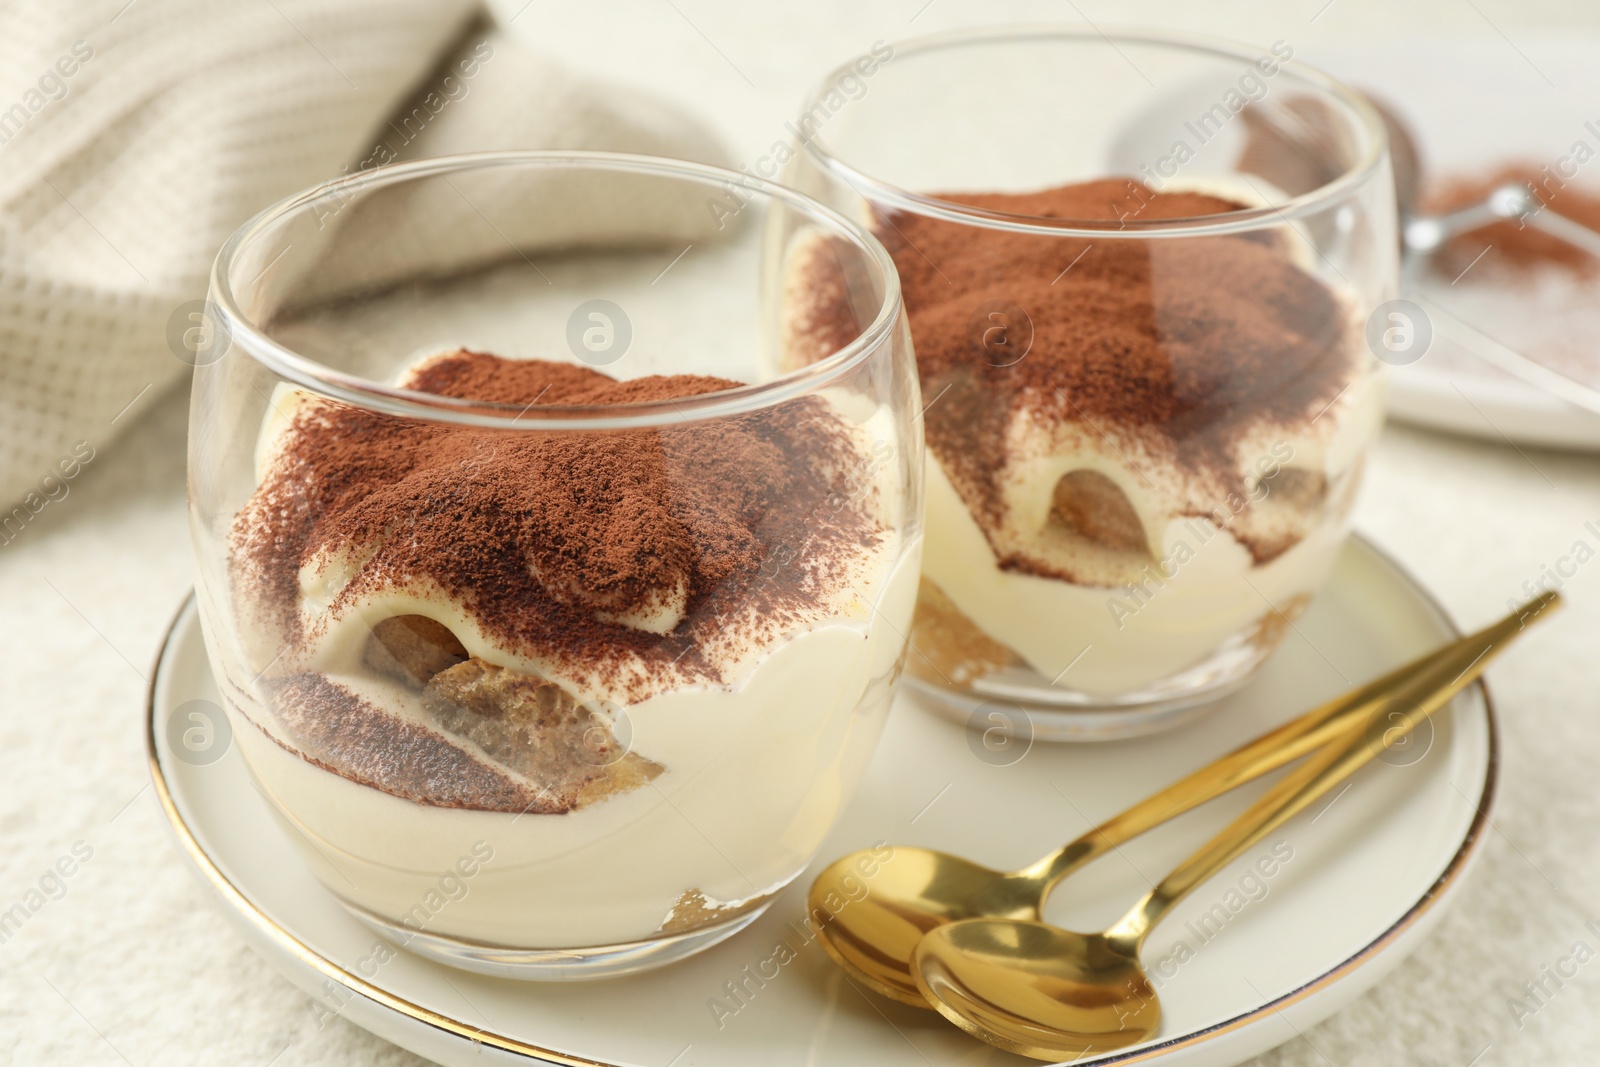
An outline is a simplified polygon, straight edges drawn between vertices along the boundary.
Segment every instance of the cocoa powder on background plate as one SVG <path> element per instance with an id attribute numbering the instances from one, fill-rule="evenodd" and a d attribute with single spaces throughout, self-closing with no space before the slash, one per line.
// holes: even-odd
<path id="1" fill-rule="evenodd" d="M 1456 278 L 1469 268 L 1502 277 L 1519 275 L 1532 267 L 1551 264 L 1588 279 L 1600 274 L 1600 260 L 1570 243 L 1517 220 L 1501 220 L 1455 236 L 1436 251 L 1430 265 L 1447 278 Z M 1441 215 L 1484 202 L 1495 189 L 1507 184 L 1522 184 L 1547 209 L 1600 232 L 1600 195 L 1547 173 L 1543 166 L 1529 162 L 1510 162 L 1481 175 L 1457 175 L 1444 179 L 1424 197 L 1422 208 L 1428 215 Z"/>

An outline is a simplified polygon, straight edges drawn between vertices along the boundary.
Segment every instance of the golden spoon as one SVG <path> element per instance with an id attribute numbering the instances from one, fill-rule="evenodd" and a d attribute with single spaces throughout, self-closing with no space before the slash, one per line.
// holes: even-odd
<path id="1" fill-rule="evenodd" d="M 928 849 L 896 846 L 892 862 L 883 863 L 867 851 L 845 855 L 820 873 L 808 894 L 808 914 L 829 917 L 819 925 L 823 947 L 850 977 L 878 993 L 914 1007 L 930 1008 L 911 974 L 912 955 L 925 934 L 939 925 L 977 917 L 1037 919 L 1046 895 L 1074 870 L 1163 822 L 1306 755 L 1387 709 L 1386 694 L 1428 664 L 1470 648 L 1472 660 L 1499 626 L 1466 637 L 1318 707 L 1248 743 L 1128 809 L 1029 866 L 1015 871 L 996 871 L 957 856 Z M 1525 605 L 1517 615 L 1530 620 L 1556 601 L 1553 593 Z M 867 896 L 858 900 L 861 872 L 872 869 Z"/>
<path id="2" fill-rule="evenodd" d="M 1371 717 L 1348 744 L 1332 744 L 1289 774 L 1138 901 L 1119 922 L 1103 933 L 1076 933 L 1035 921 L 977 918 L 940 926 L 926 934 L 915 950 L 913 964 L 917 988 L 942 1015 L 972 1035 L 1009 1051 L 1051 1061 L 1124 1047 L 1148 1039 L 1159 1026 L 1161 1005 L 1139 962 L 1139 951 L 1148 933 L 1189 892 L 1342 781 L 1443 706 L 1480 674 L 1486 663 L 1528 623 L 1560 601 L 1548 592 L 1493 626 L 1418 664 L 1381 704 L 1382 715 Z"/>

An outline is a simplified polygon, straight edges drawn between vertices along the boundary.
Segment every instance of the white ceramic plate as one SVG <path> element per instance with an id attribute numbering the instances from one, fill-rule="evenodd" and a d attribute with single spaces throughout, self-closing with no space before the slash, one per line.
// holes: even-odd
<path id="1" fill-rule="evenodd" d="M 182 852 L 251 945 L 320 1006 L 443 1065 L 541 1062 L 667 1067 L 1027 1063 L 967 1038 L 934 1015 L 873 998 L 847 983 L 804 926 L 805 874 L 752 928 L 692 960 L 643 976 L 571 985 L 525 984 L 453 971 L 385 946 L 316 884 L 254 790 L 234 748 L 204 766 L 177 759 L 167 737 L 174 710 L 190 700 L 217 700 L 192 602 L 176 619 L 154 677 L 149 708 L 151 775 Z M 1418 945 L 1440 917 L 1476 855 L 1495 790 L 1497 748 L 1488 693 L 1475 686 L 1412 743 L 1365 769 L 1344 792 L 1296 820 L 1194 894 L 1151 938 L 1144 956 L 1164 1002 L 1164 1027 L 1156 1041 L 1085 1063 L 1235 1064 L 1295 1036 L 1368 989 Z M 1030 861 L 1124 806 L 1299 711 L 1451 638 L 1455 628 L 1416 584 L 1372 548 L 1357 540 L 1347 547 L 1332 582 L 1255 681 L 1204 718 L 1164 734 L 1123 742 L 985 749 L 979 735 L 901 697 L 865 784 L 823 851 L 824 860 L 877 841 L 935 846 L 1002 868 Z M 1048 918 L 1079 929 L 1100 929 L 1260 790 L 1253 785 L 1157 830 L 1067 880 L 1051 901 Z"/>
<path id="2" fill-rule="evenodd" d="M 1425 359 L 1414 365 L 1396 368 L 1391 376 L 1389 412 L 1395 419 L 1430 428 L 1500 442 L 1508 441 L 1541 447 L 1600 451 L 1600 415 L 1566 401 L 1504 373 L 1486 363 L 1440 366 Z"/>

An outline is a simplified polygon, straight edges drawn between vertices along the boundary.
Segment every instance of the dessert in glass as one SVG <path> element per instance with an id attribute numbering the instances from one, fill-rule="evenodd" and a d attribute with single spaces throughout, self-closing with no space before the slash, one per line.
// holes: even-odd
<path id="1" fill-rule="evenodd" d="M 1293 627 L 1339 555 L 1367 453 L 1382 423 L 1384 378 L 1364 339 L 1367 316 L 1394 291 L 1397 268 L 1394 198 L 1382 123 L 1365 99 L 1293 59 L 1287 44 L 1250 48 L 1158 35 L 1028 26 L 951 34 L 895 44 L 853 100 L 834 91 L 854 68 L 840 67 L 809 99 L 798 123 L 806 143 L 788 172 L 794 187 L 852 213 L 887 245 L 900 273 L 922 383 L 928 451 L 927 544 L 908 675 L 939 708 L 984 728 L 1014 729 L 1022 719 L 995 708 L 1021 708 L 1036 737 L 1106 739 L 1172 726 L 1241 684 Z"/>
<path id="2" fill-rule="evenodd" d="M 513 153 L 434 160 L 380 169 L 317 188 L 267 210 L 233 236 L 215 265 L 211 298 L 216 334 L 198 362 L 191 419 L 191 514 L 206 642 L 247 771 L 323 883 L 354 914 L 408 949 L 469 969 L 538 980 L 608 976 L 676 960 L 741 930 L 807 865 L 864 772 L 898 679 L 916 596 L 922 517 L 919 394 L 895 272 L 882 246 L 841 216 L 797 194 L 698 164 L 603 154 Z M 795 259 L 833 264 L 821 289 L 794 284 Z M 793 323 L 824 315 L 834 328 L 826 351 Z"/>

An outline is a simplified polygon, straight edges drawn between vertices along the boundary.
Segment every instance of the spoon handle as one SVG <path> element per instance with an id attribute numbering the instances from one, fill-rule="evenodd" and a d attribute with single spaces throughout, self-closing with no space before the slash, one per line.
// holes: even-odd
<path id="1" fill-rule="evenodd" d="M 1461 665 L 1488 657 L 1507 630 L 1515 631 L 1559 601 L 1554 593 L 1546 593 L 1526 604 L 1500 622 L 1458 640 L 1309 711 L 1264 734 L 1118 814 L 1020 873 L 1041 883 L 1041 900 L 1064 877 L 1080 866 L 1172 818 L 1300 758 L 1342 736 L 1359 725 L 1392 716 L 1395 690 L 1434 664 Z M 1476 678 L 1476 673 L 1464 677 L 1463 686 Z"/>
<path id="2" fill-rule="evenodd" d="M 1399 740 L 1473 682 L 1490 662 L 1527 624 L 1560 602 L 1559 596 L 1547 592 L 1497 623 L 1447 647 L 1446 652 L 1412 664 L 1389 694 L 1378 700 L 1363 729 L 1350 724 L 1353 736 L 1349 744 L 1333 744 L 1276 784 L 1234 821 L 1183 862 L 1147 894 L 1106 936 L 1139 943 L 1170 909 L 1189 892 Z"/>
<path id="3" fill-rule="evenodd" d="M 1591 256 L 1600 256 L 1600 233 L 1555 211 L 1535 210 L 1522 217 L 1523 222 L 1578 248 Z"/>

